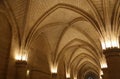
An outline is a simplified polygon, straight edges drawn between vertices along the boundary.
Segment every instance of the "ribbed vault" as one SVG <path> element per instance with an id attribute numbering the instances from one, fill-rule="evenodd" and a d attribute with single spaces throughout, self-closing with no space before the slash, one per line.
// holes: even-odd
<path id="1" fill-rule="evenodd" d="M 29 68 L 32 75 L 31 76 L 32 79 L 38 79 L 42 78 L 46 75 L 48 75 L 44 78 L 49 78 L 53 70 L 58 71 L 59 76 L 57 77 L 63 76 L 60 78 L 64 78 L 64 76 L 70 76 L 73 78 L 77 78 L 84 79 L 86 74 L 90 73 L 94 73 L 95 75 L 100 76 L 101 66 L 105 60 L 101 49 L 105 49 L 109 47 L 107 42 L 109 42 L 110 47 L 118 46 L 119 40 L 118 38 L 120 33 L 120 0 L 51 0 L 15 0 L 14 2 L 11 0 L 4 0 L 2 4 L 6 9 L 7 12 L 6 15 L 12 27 L 12 31 L 13 35 L 12 39 L 11 52 L 15 52 L 16 49 L 18 50 L 17 54 L 23 55 L 27 58 L 28 64 L 28 68 Z M 118 42 L 112 42 L 113 40 Z M 14 49 L 12 48 L 17 47 Z"/>

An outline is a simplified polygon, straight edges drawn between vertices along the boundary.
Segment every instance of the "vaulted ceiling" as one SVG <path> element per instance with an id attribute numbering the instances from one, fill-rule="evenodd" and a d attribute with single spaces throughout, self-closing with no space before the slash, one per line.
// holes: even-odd
<path id="1" fill-rule="evenodd" d="M 75 78 L 76 74 L 80 73 L 93 72 L 99 75 L 100 73 L 101 64 L 103 64 L 104 58 L 102 51 L 102 44 L 103 39 L 105 41 L 113 38 L 111 37 L 115 35 L 115 39 L 116 41 L 118 36 L 119 38 L 120 30 L 120 0 L 13 0 L 2 0 L 0 6 L 0 12 L 5 14 L 11 26 L 12 30 L 12 41 L 11 41 L 15 48 L 10 49 L 12 50 L 16 50 L 16 49 L 23 52 L 25 51 L 25 53 L 21 53 L 28 56 L 28 60 L 29 64 L 33 69 L 34 70 L 38 70 L 42 71 L 46 73 L 50 73 L 51 69 L 52 68 L 57 67 L 60 74 L 65 74 L 64 69 L 63 71 L 65 65 L 66 71 L 68 73 L 72 73 Z M 9 40 L 11 39 L 6 39 Z"/>

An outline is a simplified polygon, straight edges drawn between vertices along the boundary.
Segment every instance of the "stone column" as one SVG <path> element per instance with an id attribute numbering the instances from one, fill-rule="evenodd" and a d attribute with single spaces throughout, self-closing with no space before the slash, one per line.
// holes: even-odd
<path id="1" fill-rule="evenodd" d="M 110 48 L 105 50 L 104 49 L 104 53 L 107 61 L 109 76 L 109 79 L 120 79 L 120 49 L 118 48 Z"/>
<path id="2" fill-rule="evenodd" d="M 19 60 L 17 61 L 16 62 L 16 79 L 26 79 L 27 67 L 27 62 L 25 61 Z"/>
<path id="3" fill-rule="evenodd" d="M 57 79 L 57 73 L 52 73 L 52 79 Z"/>
<path id="4" fill-rule="evenodd" d="M 109 79 L 109 75 L 108 68 L 103 68 L 102 70 L 103 72 L 102 79 Z"/>

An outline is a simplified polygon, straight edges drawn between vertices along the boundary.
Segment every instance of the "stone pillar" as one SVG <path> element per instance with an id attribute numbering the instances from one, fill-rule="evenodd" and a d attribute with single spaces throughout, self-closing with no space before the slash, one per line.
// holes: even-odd
<path id="1" fill-rule="evenodd" d="M 52 73 L 52 79 L 57 79 L 57 73 Z"/>
<path id="2" fill-rule="evenodd" d="M 104 50 L 104 53 L 107 61 L 108 69 L 107 69 L 109 73 L 109 79 L 120 79 L 120 49 L 118 48 L 112 48 Z"/>
<path id="3" fill-rule="evenodd" d="M 27 62 L 25 61 L 19 60 L 17 61 L 16 62 L 16 79 L 26 79 L 27 67 Z"/>
<path id="4" fill-rule="evenodd" d="M 102 79 L 109 79 L 109 75 L 108 68 L 103 68 L 102 70 L 103 72 Z"/>

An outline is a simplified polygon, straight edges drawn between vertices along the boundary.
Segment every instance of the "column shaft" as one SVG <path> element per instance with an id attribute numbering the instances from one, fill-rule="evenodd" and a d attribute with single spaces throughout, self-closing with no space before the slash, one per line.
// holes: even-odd
<path id="1" fill-rule="evenodd" d="M 108 49 L 104 51 L 104 52 L 107 62 L 109 75 L 109 79 L 120 79 L 120 49 L 116 48 L 111 48 L 113 49 Z"/>
<path id="2" fill-rule="evenodd" d="M 52 79 L 57 79 L 57 73 L 52 73 Z"/>
<path id="3" fill-rule="evenodd" d="M 108 68 L 104 68 L 102 69 L 103 73 L 102 78 L 105 79 L 109 79 L 109 75 Z"/>
<path id="4" fill-rule="evenodd" d="M 27 62 L 25 61 L 17 61 L 16 64 L 16 79 L 26 79 L 27 67 Z"/>

